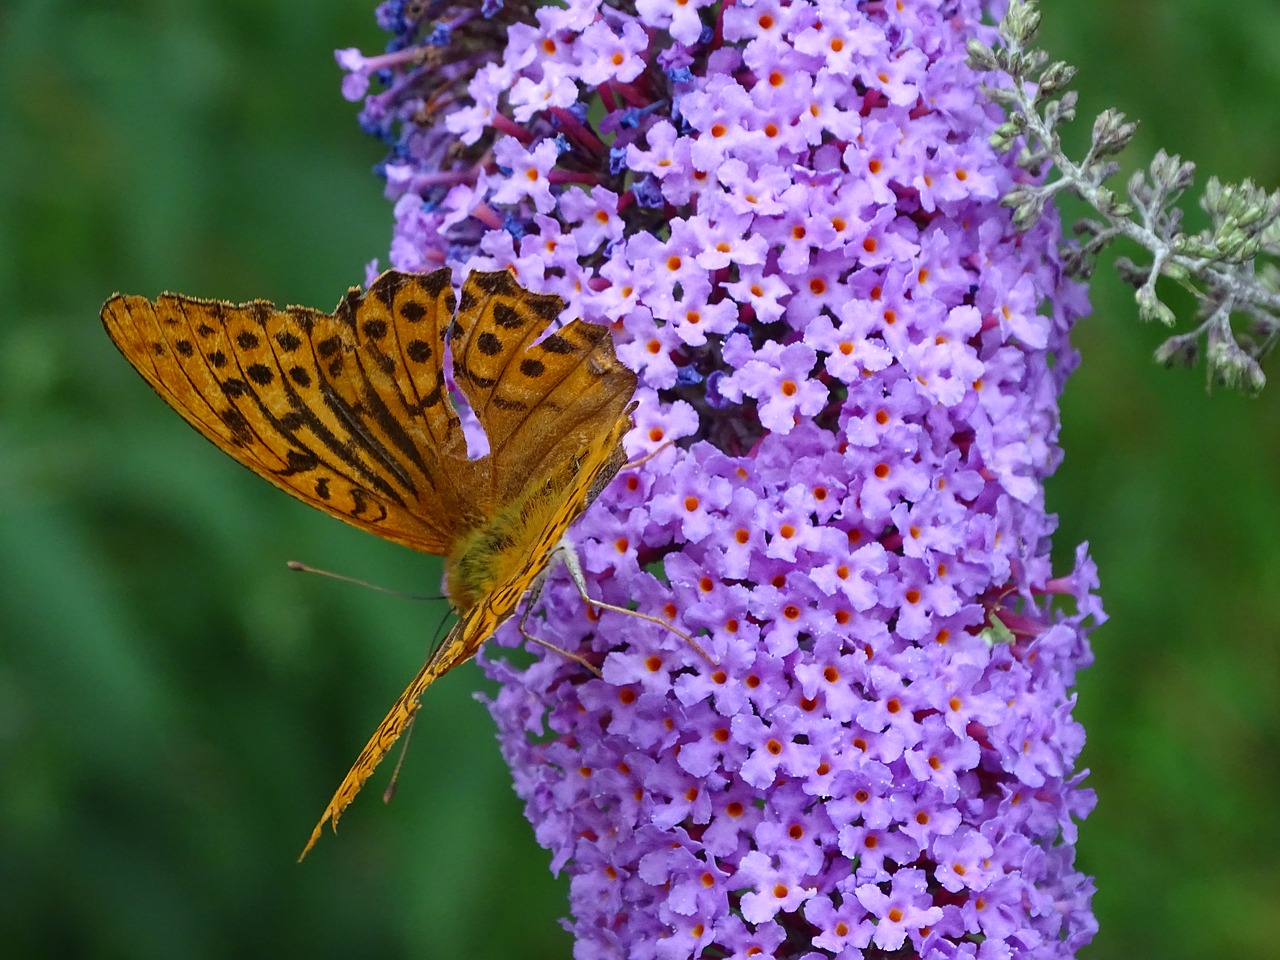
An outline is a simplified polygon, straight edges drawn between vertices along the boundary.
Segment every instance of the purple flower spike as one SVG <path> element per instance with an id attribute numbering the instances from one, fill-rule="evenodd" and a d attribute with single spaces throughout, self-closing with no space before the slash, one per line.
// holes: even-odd
<path id="1" fill-rule="evenodd" d="M 1082 546 L 1070 571 L 1051 571 L 1043 483 L 1059 462 L 1057 396 L 1077 360 L 1066 337 L 1085 300 L 1063 277 L 1052 217 L 1019 235 L 998 200 L 1022 175 L 987 143 L 1001 118 L 964 62 L 968 38 L 991 39 L 980 2 L 885 4 L 828 0 L 531 4 L 408 4 L 394 0 L 379 8 L 395 58 L 340 57 L 357 89 L 372 74 L 388 86 L 366 98 L 362 123 L 393 146 L 384 168 L 398 223 L 390 258 L 397 268 L 513 269 L 525 284 L 563 296 L 567 314 L 611 325 L 620 356 L 642 379 L 629 454 L 660 453 L 617 478 L 573 530 L 594 596 L 672 621 L 698 638 L 714 665 L 660 626 L 587 609 L 565 576 L 553 576 L 542 595 L 537 633 L 600 664 L 602 678 L 541 649 L 527 670 L 487 657 L 486 670 L 502 684 L 491 709 L 527 815 L 556 869 L 570 872 L 575 958 L 1069 958 L 1092 937 L 1091 882 L 1073 868 L 1075 829 L 1094 803 L 1075 768 L 1084 734 L 1071 715 L 1075 671 L 1090 664 L 1087 629 L 1103 620 L 1093 566 Z M 521 642 L 510 624 L 496 642 Z"/>

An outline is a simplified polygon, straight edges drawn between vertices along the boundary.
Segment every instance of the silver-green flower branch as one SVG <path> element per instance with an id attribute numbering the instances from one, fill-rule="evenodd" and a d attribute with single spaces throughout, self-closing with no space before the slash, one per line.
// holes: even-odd
<path id="1" fill-rule="evenodd" d="M 1280 277 L 1273 259 L 1280 253 L 1280 192 L 1268 193 L 1247 180 L 1235 185 L 1210 178 L 1200 203 L 1210 225 L 1194 235 L 1183 231 L 1180 199 L 1193 181 L 1194 164 L 1159 150 L 1147 169 L 1134 172 L 1121 199 L 1105 184 L 1120 168 L 1112 158 L 1129 144 L 1138 126 L 1116 109 L 1105 110 L 1094 122 L 1090 147 L 1084 159 L 1076 163 L 1063 152 L 1057 128 L 1075 118 L 1076 94 L 1066 89 L 1076 70 L 1034 48 L 1041 17 L 1034 0 L 1013 0 L 999 27 L 1001 45 L 993 48 L 974 39 L 967 45 L 971 67 L 1004 74 L 1011 82 L 983 88 L 1009 115 L 993 137 L 993 144 L 1003 152 L 1019 147 L 1018 165 L 1038 178 L 1011 191 L 1003 198 L 1022 230 L 1034 224 L 1059 192 L 1073 193 L 1093 208 L 1099 219 L 1084 219 L 1074 227 L 1079 239 L 1063 250 L 1065 267 L 1075 276 L 1088 278 L 1100 253 L 1115 239 L 1128 239 L 1150 254 L 1150 262 L 1142 265 L 1122 256 L 1115 263 L 1120 276 L 1135 288 L 1139 317 L 1173 327 L 1176 317 L 1157 291 L 1157 281 L 1165 276 L 1187 290 L 1199 302 L 1197 324 L 1191 331 L 1168 338 L 1156 351 L 1154 359 L 1165 365 L 1192 365 L 1204 350 L 1209 381 L 1255 394 L 1266 384 L 1262 364 L 1280 337 Z M 1049 165 L 1058 177 L 1039 179 Z"/>

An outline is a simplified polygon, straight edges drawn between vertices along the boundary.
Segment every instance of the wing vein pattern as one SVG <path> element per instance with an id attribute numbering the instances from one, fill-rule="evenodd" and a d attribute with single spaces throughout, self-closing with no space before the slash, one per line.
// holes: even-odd
<path id="1" fill-rule="evenodd" d="M 325 822 L 336 821 L 417 711 L 422 693 L 437 677 L 474 656 L 482 643 L 513 613 L 549 563 L 564 533 L 626 461 L 620 441 L 630 427 L 637 377 L 617 360 L 608 328 L 576 320 L 555 328 L 565 304 L 558 297 L 524 290 L 507 271 L 470 273 L 455 299 L 448 269 L 429 274 L 383 273 L 363 292 L 351 287 L 332 313 L 258 300 L 237 304 L 164 293 L 155 301 L 117 294 L 104 304 L 102 318 L 109 335 L 150 386 L 197 430 L 236 460 L 295 497 L 385 539 L 446 558 L 447 591 L 460 619 L 388 712 L 339 786 L 306 847 L 310 849 Z M 451 399 L 452 384 L 490 442 L 488 455 L 470 460 L 464 426 Z"/>

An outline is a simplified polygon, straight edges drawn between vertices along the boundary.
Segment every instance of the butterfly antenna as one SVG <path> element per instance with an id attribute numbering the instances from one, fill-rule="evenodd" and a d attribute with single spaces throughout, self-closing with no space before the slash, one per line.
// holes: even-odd
<path id="1" fill-rule="evenodd" d="M 411 594 L 374 584 L 352 577 L 317 568 L 295 561 L 288 561 L 285 566 L 294 571 L 315 574 L 339 581 L 359 586 L 381 593 L 404 599 L 416 601 L 437 601 L 444 598 L 439 596 L 415 594 Z"/>

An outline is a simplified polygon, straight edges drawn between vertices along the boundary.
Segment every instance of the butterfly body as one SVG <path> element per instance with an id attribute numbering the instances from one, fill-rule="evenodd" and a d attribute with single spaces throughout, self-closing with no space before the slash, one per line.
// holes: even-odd
<path id="1" fill-rule="evenodd" d="M 419 698 L 434 679 L 472 657 L 545 571 L 568 527 L 586 509 L 626 460 L 620 442 L 629 427 L 636 376 L 617 361 L 608 329 L 576 320 L 547 333 L 565 306 L 558 297 L 525 291 L 508 272 L 471 273 L 455 302 L 447 269 L 427 275 L 385 272 L 363 293 L 352 287 L 331 315 L 305 307 L 277 308 L 266 300 L 237 304 L 165 294 L 155 301 L 117 294 L 103 305 L 106 332 L 146 381 L 197 430 L 238 461 L 293 496 L 385 539 L 446 558 L 446 589 L 460 619 L 387 714 L 344 779 L 307 845 L 313 845 L 324 822 L 336 820 L 418 709 Z M 468 456 L 466 432 L 451 399 L 445 355 L 452 353 L 452 381 L 488 438 L 489 453 L 473 460 Z"/>
<path id="2" fill-rule="evenodd" d="M 626 461 L 621 449 L 622 421 L 617 421 L 612 454 L 605 462 L 581 463 L 575 460 L 558 476 L 548 477 L 543 484 L 531 483 L 519 498 L 499 511 L 491 520 L 467 533 L 446 560 L 447 591 L 455 608 L 466 609 L 480 598 L 499 590 L 501 584 L 521 580 L 521 572 L 529 563 L 529 554 L 536 555 L 544 566 L 556 547 L 560 538 L 552 535 L 566 525 L 561 521 L 564 514 L 580 515 Z M 581 476 L 583 468 L 594 472 L 593 485 L 583 487 Z"/>

